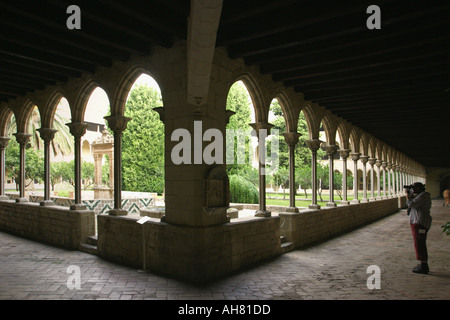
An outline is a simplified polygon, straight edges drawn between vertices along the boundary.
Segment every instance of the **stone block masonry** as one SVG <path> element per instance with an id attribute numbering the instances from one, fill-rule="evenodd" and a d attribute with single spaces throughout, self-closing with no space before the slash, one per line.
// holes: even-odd
<path id="1" fill-rule="evenodd" d="M 46 207 L 35 203 L 16 203 L 12 201 L 0 201 L 0 230 L 14 234 L 26 238 L 64 248 L 74 250 L 80 250 L 82 245 L 88 236 L 95 234 L 95 215 L 93 211 L 85 210 L 70 210 L 68 208 L 57 206 Z"/>
<path id="2" fill-rule="evenodd" d="M 98 255 L 106 259 L 128 265 L 139 269 L 143 268 L 144 250 L 143 242 L 145 241 L 145 265 L 148 270 L 194 282 L 205 282 L 277 256 L 281 254 L 280 245 L 279 217 L 262 218 L 252 217 L 239 219 L 233 222 L 213 226 L 201 227 L 179 226 L 162 222 L 158 219 L 153 219 L 141 225 L 137 223 L 138 217 L 124 216 L 120 217 L 110 216 L 98 216 Z"/>
<path id="3" fill-rule="evenodd" d="M 392 198 L 356 204 L 346 205 L 330 208 L 326 208 L 318 210 L 305 210 L 298 213 L 280 213 L 281 235 L 286 237 L 288 241 L 293 242 L 293 248 L 298 248 L 302 247 L 326 240 L 332 237 L 352 230 L 381 218 L 399 211 L 399 205 L 405 201 L 395 197 Z"/>

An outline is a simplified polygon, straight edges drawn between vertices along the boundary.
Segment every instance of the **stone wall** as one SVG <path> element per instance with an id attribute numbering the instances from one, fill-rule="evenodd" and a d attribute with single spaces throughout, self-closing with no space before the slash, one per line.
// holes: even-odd
<path id="1" fill-rule="evenodd" d="M 20 236 L 59 247 L 75 250 L 79 250 L 82 243 L 85 243 L 88 236 L 95 234 L 95 216 L 93 211 L 85 210 L 70 210 L 69 208 L 57 206 L 41 206 L 35 203 L 16 203 L 12 201 L 0 201 L 0 230 Z"/>
<path id="2" fill-rule="evenodd" d="M 136 222 L 140 217 L 120 216 L 98 216 L 98 255 L 106 259 L 141 269 L 143 268 L 143 252 L 145 246 L 145 261 L 146 269 L 156 272 L 195 282 L 204 282 L 276 256 L 280 255 L 280 229 L 278 217 L 264 218 L 255 217 L 238 219 L 236 221 L 215 226 L 201 227 L 178 226 L 162 222 L 158 219 L 151 219 L 143 225 Z"/>
<path id="3" fill-rule="evenodd" d="M 280 213 L 281 235 L 286 237 L 287 241 L 293 242 L 293 248 L 298 248 L 302 247 L 326 240 L 334 236 L 344 233 L 398 211 L 399 209 L 399 204 L 405 202 L 395 197 L 391 198 L 363 203 L 340 206 L 333 208 L 328 208 L 324 207 L 319 210 L 305 210 L 298 213 Z"/>

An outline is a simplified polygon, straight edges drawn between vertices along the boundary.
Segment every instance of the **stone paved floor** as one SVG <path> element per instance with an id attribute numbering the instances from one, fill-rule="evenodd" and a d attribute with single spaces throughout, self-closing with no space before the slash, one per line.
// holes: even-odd
<path id="1" fill-rule="evenodd" d="M 450 237 L 442 233 L 441 225 L 450 219 L 450 207 L 442 207 L 442 201 L 434 200 L 432 209 L 433 223 L 428 240 L 431 273 L 427 275 L 414 274 L 410 271 L 416 264 L 410 228 L 404 210 L 352 232 L 311 247 L 286 253 L 278 258 L 261 265 L 201 287 L 104 261 L 97 256 L 77 251 L 68 251 L 20 238 L 0 232 L 0 300 L 52 300 L 67 299 L 71 300 L 98 299 L 130 300 L 141 299 L 176 300 L 297 300 L 304 299 L 327 300 L 357 300 L 450 299 Z M 366 271 L 370 265 L 380 266 L 380 289 L 368 289 L 367 280 L 371 274 Z M 80 288 L 69 289 L 67 283 L 70 276 L 67 269 L 73 265 L 79 267 L 81 277 Z"/>

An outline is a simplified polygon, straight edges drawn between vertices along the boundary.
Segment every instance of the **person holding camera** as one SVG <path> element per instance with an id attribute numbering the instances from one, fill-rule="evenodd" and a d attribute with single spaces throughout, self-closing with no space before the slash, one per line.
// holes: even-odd
<path id="1" fill-rule="evenodd" d="M 414 246 L 416 254 L 416 257 L 421 263 L 412 270 L 415 273 L 428 274 L 429 270 L 428 261 L 428 255 L 426 242 L 428 230 L 430 229 L 432 220 L 430 213 L 431 205 L 431 198 L 429 193 L 425 191 L 425 185 L 419 182 L 417 182 L 407 188 L 406 196 L 407 198 L 406 203 L 409 210 L 409 218 L 414 242 Z"/>

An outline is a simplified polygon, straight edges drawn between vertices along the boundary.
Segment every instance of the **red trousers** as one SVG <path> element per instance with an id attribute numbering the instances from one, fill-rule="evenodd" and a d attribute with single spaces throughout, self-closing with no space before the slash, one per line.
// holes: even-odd
<path id="1" fill-rule="evenodd" d="M 416 252 L 416 256 L 417 260 L 423 261 L 427 261 L 428 260 L 428 256 L 426 242 L 427 234 L 428 230 L 418 224 L 411 224 L 411 228 L 413 236 L 415 252 Z"/>

